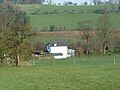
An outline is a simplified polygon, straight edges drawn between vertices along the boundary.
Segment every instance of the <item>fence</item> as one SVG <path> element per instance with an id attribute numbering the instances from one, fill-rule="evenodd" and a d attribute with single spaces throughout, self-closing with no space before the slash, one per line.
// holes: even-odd
<path id="1" fill-rule="evenodd" d="M 102 66 L 100 65 L 107 66 L 111 66 L 120 65 L 120 56 L 118 55 L 113 55 L 111 56 L 97 56 L 99 57 L 94 56 L 76 57 L 69 58 L 60 60 L 51 59 L 49 60 L 37 60 L 34 62 L 34 66 L 51 66 L 56 67 L 71 66 L 76 66 L 74 67 L 79 66 Z"/>

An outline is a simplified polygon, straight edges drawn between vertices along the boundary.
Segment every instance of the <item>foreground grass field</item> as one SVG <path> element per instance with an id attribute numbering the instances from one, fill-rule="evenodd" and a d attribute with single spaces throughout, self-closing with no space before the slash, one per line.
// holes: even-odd
<path id="1" fill-rule="evenodd" d="M 35 66 L 31 67 L 20 67 L 4 68 L 0 68 L 0 90 L 119 90 L 120 88 L 120 61 L 119 56 L 106 56 L 102 57 L 84 57 L 84 59 L 79 57 L 66 59 L 62 60 L 57 60 L 55 61 L 53 60 L 46 60 L 48 61 L 42 60 L 38 60 L 35 62 Z M 113 64 L 114 60 L 114 57 L 116 57 L 115 61 L 116 63 L 115 65 Z M 75 66 L 74 60 L 75 59 L 76 64 Z M 54 61 L 54 64 L 53 63 L 53 62 Z"/>

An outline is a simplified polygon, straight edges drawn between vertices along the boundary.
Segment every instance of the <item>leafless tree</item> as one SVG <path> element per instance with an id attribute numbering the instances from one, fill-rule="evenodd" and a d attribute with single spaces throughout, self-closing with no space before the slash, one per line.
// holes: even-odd
<path id="1" fill-rule="evenodd" d="M 97 27 L 98 31 L 99 39 L 102 43 L 103 50 L 103 54 L 104 54 L 107 52 L 105 51 L 109 49 L 108 41 L 109 42 L 111 36 L 111 32 L 112 33 L 110 29 L 112 25 L 112 21 L 111 23 L 110 18 L 108 14 L 103 14 L 103 15 L 99 17 Z"/>
<path id="2" fill-rule="evenodd" d="M 93 29 L 92 25 L 91 20 L 86 20 L 84 21 L 78 22 L 78 26 L 80 27 L 78 27 L 81 32 L 82 32 L 82 36 L 84 41 L 84 48 L 85 46 L 84 52 L 85 54 L 89 54 L 90 52 L 90 45 L 91 37 L 93 36 L 92 33 L 92 29 Z"/>

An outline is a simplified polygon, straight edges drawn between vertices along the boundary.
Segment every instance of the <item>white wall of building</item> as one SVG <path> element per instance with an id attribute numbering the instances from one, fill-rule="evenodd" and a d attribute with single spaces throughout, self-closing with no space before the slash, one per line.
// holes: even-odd
<path id="1" fill-rule="evenodd" d="M 58 46 L 56 47 L 50 47 L 50 53 L 62 53 L 63 55 L 54 56 L 55 59 L 58 59 L 67 58 L 68 54 L 67 52 L 68 48 L 67 46 Z"/>

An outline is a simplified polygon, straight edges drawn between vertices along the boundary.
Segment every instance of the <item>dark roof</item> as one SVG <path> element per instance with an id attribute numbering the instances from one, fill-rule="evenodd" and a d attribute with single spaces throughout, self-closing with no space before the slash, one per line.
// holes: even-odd
<path id="1" fill-rule="evenodd" d="M 66 46 L 68 45 L 64 42 L 60 42 L 56 41 L 58 42 L 49 42 L 45 45 L 51 47 L 55 45 L 53 44 L 57 44 L 57 46 Z"/>

